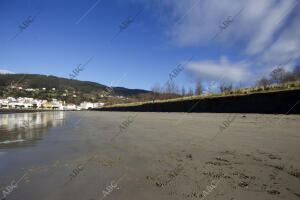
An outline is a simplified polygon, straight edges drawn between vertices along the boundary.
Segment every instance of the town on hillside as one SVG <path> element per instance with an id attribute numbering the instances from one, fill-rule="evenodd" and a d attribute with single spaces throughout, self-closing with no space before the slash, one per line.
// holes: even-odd
<path id="1" fill-rule="evenodd" d="M 47 100 L 43 100 L 25 97 L 20 97 L 16 98 L 12 97 L 6 97 L 8 98 L 0 99 L 0 109 L 30 109 L 51 110 L 85 110 L 94 108 L 98 108 L 104 105 L 104 103 L 100 102 L 94 102 L 96 103 L 88 102 L 83 102 L 78 105 L 70 103 L 66 103 L 65 101 L 61 101 L 56 99 L 52 99 L 52 101 L 48 102 Z"/>
<path id="2" fill-rule="evenodd" d="M 16 97 L 9 96 L 5 97 L 0 97 L 0 109 L 28 109 L 49 110 L 85 110 L 94 108 L 98 108 L 102 106 L 104 106 L 105 103 L 101 101 L 93 102 L 84 101 L 77 105 L 73 103 L 68 103 L 65 101 L 59 100 L 55 98 L 51 100 L 46 100 L 29 97 Z M 11 90 L 14 89 L 29 91 L 35 91 L 40 90 L 31 88 L 24 89 L 20 87 L 11 86 L 9 91 L 13 91 Z M 54 91 L 57 89 L 53 88 L 50 90 Z M 41 90 L 46 90 L 46 88 L 42 88 Z M 72 97 L 76 97 L 75 93 Z M 64 93 L 63 96 L 65 96 Z"/>

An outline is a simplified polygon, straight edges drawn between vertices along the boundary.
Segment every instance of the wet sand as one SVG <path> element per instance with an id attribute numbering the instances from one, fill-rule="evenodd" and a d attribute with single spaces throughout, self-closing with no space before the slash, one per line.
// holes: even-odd
<path id="1" fill-rule="evenodd" d="M 299 145 L 300 115 L 229 114 L 222 114 L 200 113 L 191 114 L 177 113 L 139 113 L 133 118 L 136 113 L 130 112 L 66 112 L 65 123 L 51 128 L 47 128 L 42 138 L 32 144 L 13 144 L 0 147 L 0 191 L 4 190 L 13 180 L 17 181 L 25 174 L 24 178 L 19 182 L 18 187 L 9 194 L 8 199 L 41 199 L 50 200 L 103 199 L 103 190 L 106 195 L 105 199 L 137 200 L 142 199 L 225 199 L 257 199 L 299 199 L 300 193 L 299 181 L 300 175 L 300 150 Z M 26 130 L 29 134 L 35 128 Z M 6 133 L 3 127 L 0 134 Z M 227 120 L 226 127 L 221 124 Z M 118 127 L 123 123 L 123 128 Z"/>

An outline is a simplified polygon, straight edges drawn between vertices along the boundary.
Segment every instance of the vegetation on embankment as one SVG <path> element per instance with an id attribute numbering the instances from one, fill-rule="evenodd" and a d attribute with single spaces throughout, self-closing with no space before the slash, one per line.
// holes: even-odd
<path id="1" fill-rule="evenodd" d="M 287 113 L 300 114 L 300 104 L 293 107 L 300 99 L 300 81 L 287 83 L 277 85 L 263 86 L 259 87 L 243 88 L 224 92 L 215 94 L 209 94 L 197 96 L 155 101 L 139 102 L 128 104 L 118 104 L 94 110 L 109 111 L 130 111 L 153 112 L 206 112 L 229 113 L 258 113 L 281 114 Z"/>

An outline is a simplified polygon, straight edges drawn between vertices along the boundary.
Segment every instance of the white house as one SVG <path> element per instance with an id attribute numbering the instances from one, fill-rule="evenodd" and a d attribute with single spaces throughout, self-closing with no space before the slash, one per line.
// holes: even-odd
<path id="1" fill-rule="evenodd" d="M 0 104 L 0 108 L 9 108 L 8 105 L 8 103 L 3 103 L 5 102 L 1 103 Z"/>
<path id="2" fill-rule="evenodd" d="M 16 101 L 10 101 L 8 104 L 9 108 L 13 108 L 20 107 L 23 105 L 24 106 L 23 104 Z"/>
<path id="3" fill-rule="evenodd" d="M 26 91 L 36 91 L 32 88 L 28 88 L 26 89 L 24 90 Z"/>
<path id="4" fill-rule="evenodd" d="M 76 110 L 76 105 L 74 104 L 67 104 L 64 106 L 64 110 Z"/>
<path id="5" fill-rule="evenodd" d="M 82 108 L 80 106 L 76 106 L 76 110 L 81 110 Z"/>
<path id="6" fill-rule="evenodd" d="M 0 99 L 0 108 L 8 108 L 8 100 L 6 99 Z"/>
<path id="7" fill-rule="evenodd" d="M 29 103 L 25 103 L 23 104 L 25 109 L 32 108 L 33 108 L 33 104 Z"/>
<path id="8" fill-rule="evenodd" d="M 81 108 L 84 109 L 94 108 L 94 104 L 90 102 L 82 102 L 80 105 Z"/>
<path id="9" fill-rule="evenodd" d="M 99 101 L 100 102 L 94 103 L 93 104 L 94 109 L 95 108 L 99 107 L 104 106 L 104 103 Z"/>
<path id="10" fill-rule="evenodd" d="M 42 102 L 38 100 L 36 100 L 32 101 L 32 103 L 33 107 L 40 108 L 42 104 Z"/>
<path id="11" fill-rule="evenodd" d="M 62 101 L 58 101 L 57 99 L 52 99 L 51 104 L 53 105 L 53 109 L 60 110 L 64 110 L 63 104 Z"/>
<path id="12" fill-rule="evenodd" d="M 6 99 L 10 102 L 16 101 L 16 99 L 12 97 L 9 97 Z"/>

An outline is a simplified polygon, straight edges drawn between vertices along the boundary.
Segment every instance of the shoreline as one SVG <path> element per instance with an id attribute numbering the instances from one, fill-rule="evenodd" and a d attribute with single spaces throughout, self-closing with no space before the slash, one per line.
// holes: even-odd
<path id="1" fill-rule="evenodd" d="M 62 111 L 60 110 L 27 110 L 23 109 L 25 110 L 15 109 L 0 109 L 0 114 L 7 114 L 22 113 L 31 113 L 40 112 L 55 111 Z"/>

